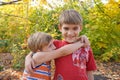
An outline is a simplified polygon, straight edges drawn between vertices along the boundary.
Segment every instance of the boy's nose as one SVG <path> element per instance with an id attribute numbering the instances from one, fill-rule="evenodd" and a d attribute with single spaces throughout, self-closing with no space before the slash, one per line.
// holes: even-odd
<path id="1" fill-rule="evenodd" d="M 70 35 L 74 33 L 71 29 L 69 32 L 68 30 L 68 35 Z"/>

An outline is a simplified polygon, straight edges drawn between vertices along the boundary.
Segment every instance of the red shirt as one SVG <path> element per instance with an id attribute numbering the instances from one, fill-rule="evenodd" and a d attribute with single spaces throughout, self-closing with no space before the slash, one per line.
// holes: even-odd
<path id="1" fill-rule="evenodd" d="M 69 55 L 55 59 L 56 70 L 55 71 L 54 80 L 88 80 L 87 76 L 86 71 L 96 70 L 96 66 L 92 51 L 90 47 L 86 48 L 80 48 L 76 51 Z M 63 46 L 69 44 L 66 42 L 61 40 L 58 40 L 54 41 L 54 43 L 57 49 L 58 48 L 59 48 Z"/>

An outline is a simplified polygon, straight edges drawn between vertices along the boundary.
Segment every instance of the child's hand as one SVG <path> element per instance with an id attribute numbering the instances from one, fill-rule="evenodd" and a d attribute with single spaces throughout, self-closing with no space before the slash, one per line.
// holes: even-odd
<path id="1" fill-rule="evenodd" d="M 86 43 L 84 44 L 85 48 L 86 46 L 90 46 L 90 43 L 87 37 L 88 36 L 82 35 L 81 38 L 81 42 Z"/>
<path id="2" fill-rule="evenodd" d="M 81 36 L 76 40 L 81 41 L 81 43 L 84 43 L 84 47 L 90 46 L 90 43 L 87 37 L 88 36 L 83 35 Z"/>
<path id="3" fill-rule="evenodd" d="M 31 56 L 31 53 L 27 55 L 25 59 L 25 69 L 29 74 L 30 72 L 30 74 L 34 72 L 33 68 L 34 66 L 34 62 Z"/>

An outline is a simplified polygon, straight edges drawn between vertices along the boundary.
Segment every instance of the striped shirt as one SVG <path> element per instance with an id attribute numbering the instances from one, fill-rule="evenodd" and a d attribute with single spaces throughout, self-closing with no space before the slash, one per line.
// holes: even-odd
<path id="1" fill-rule="evenodd" d="M 50 71 L 51 67 L 49 63 L 43 63 L 39 65 L 34 68 L 34 73 L 32 74 L 27 73 L 27 71 L 25 69 L 22 77 L 22 80 L 51 80 L 51 72 Z"/>

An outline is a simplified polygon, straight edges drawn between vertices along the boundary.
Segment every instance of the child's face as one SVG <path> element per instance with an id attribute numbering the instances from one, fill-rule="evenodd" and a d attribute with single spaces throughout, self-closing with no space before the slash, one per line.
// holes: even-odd
<path id="1" fill-rule="evenodd" d="M 63 24 L 63 25 L 59 27 L 59 29 L 62 33 L 62 35 L 64 38 L 64 40 L 70 43 L 75 42 L 78 36 L 79 36 L 79 32 L 80 32 L 82 27 L 80 25 L 72 24 Z"/>
<path id="2" fill-rule="evenodd" d="M 42 51 L 51 51 L 57 48 L 55 46 L 53 43 L 53 41 L 52 39 L 48 45 L 43 47 Z"/>

